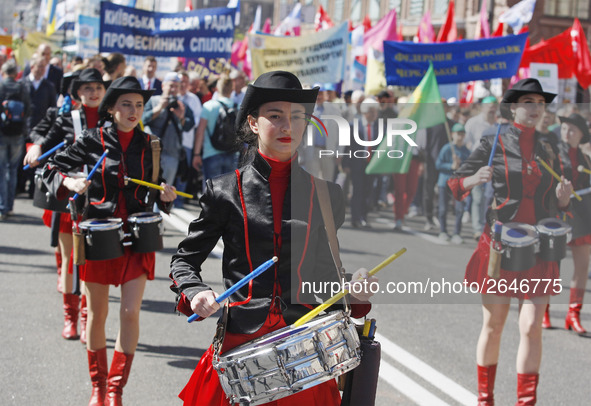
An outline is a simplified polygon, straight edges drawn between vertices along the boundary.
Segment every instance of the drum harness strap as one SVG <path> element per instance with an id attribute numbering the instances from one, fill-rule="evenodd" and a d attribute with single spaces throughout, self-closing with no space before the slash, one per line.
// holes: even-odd
<path id="1" fill-rule="evenodd" d="M 315 177 L 315 182 L 317 186 L 317 194 L 325 228 L 327 235 L 329 245 L 339 280 L 344 284 L 346 282 L 345 275 L 345 271 L 342 265 L 339 252 L 339 247 L 333 213 L 328 190 L 328 186 L 326 181 Z M 347 297 L 345 295 L 344 300 L 346 312 L 349 316 L 351 311 Z"/>

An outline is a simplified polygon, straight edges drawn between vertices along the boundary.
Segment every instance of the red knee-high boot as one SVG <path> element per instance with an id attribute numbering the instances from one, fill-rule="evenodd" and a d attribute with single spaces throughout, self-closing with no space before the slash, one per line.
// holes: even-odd
<path id="1" fill-rule="evenodd" d="M 108 377 L 108 385 L 107 394 L 105 402 L 105 406 L 122 406 L 122 391 L 128 379 L 134 354 L 127 354 L 115 351 Z"/>
<path id="2" fill-rule="evenodd" d="M 62 260 L 61 253 L 59 252 L 55 252 L 58 279 L 57 277 L 57 290 L 59 293 L 63 293 L 63 289 L 61 277 L 61 272 Z"/>
<path id="3" fill-rule="evenodd" d="M 517 394 L 518 400 L 515 406 L 528 406 L 535 405 L 537 400 L 536 391 L 539 379 L 539 374 L 521 374 L 517 373 Z"/>
<path id="4" fill-rule="evenodd" d="M 586 331 L 581 324 L 580 319 L 580 312 L 582 308 L 583 299 L 584 293 L 584 289 L 575 289 L 571 288 L 570 293 L 569 310 L 566 317 L 565 324 L 565 329 L 570 330 L 572 327 L 572 330 L 579 334 L 585 334 Z"/>
<path id="5" fill-rule="evenodd" d="M 494 387 L 497 367 L 496 363 L 495 365 L 489 366 L 484 367 L 484 366 L 477 365 L 478 379 L 478 406 L 494 406 Z"/>
<path id="6" fill-rule="evenodd" d="M 545 311 L 542 323 L 542 328 L 547 329 L 548 329 L 552 328 L 549 313 L 549 307 L 550 305 L 548 304 Z"/>
<path id="7" fill-rule="evenodd" d="M 82 295 L 81 297 L 80 304 L 80 341 L 84 344 L 86 344 L 87 338 L 86 340 L 87 335 L 86 335 L 87 313 L 87 308 L 86 295 Z"/>
<path id="8" fill-rule="evenodd" d="M 92 384 L 92 394 L 89 402 L 89 406 L 103 406 L 105 400 L 107 388 L 107 376 L 108 370 L 107 351 L 106 347 L 97 351 L 87 350 L 89 367 L 89 372 Z"/>
<path id="9" fill-rule="evenodd" d="M 62 333 L 62 338 L 69 340 L 78 339 L 77 329 L 77 325 L 79 309 L 79 296 L 74 294 L 63 294 L 64 322 L 64 327 Z"/>

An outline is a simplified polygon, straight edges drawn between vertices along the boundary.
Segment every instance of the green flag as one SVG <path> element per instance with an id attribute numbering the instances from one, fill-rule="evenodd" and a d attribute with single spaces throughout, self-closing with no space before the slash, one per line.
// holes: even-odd
<path id="1" fill-rule="evenodd" d="M 414 121 L 417 125 L 417 129 L 428 128 L 444 122 L 446 119 L 445 114 L 432 64 L 431 63 L 424 77 L 410 97 L 407 103 L 400 113 L 398 118 L 406 118 Z M 387 146 L 387 137 L 385 137 L 376 149 L 383 151 L 381 154 L 374 153 L 366 169 L 366 174 L 407 173 L 409 169 L 412 156 L 412 147 L 400 136 L 394 136 L 392 146 Z M 391 150 L 402 151 L 404 155 L 400 158 L 390 158 L 386 152 Z M 416 141 L 416 132 L 409 137 Z M 390 156 L 400 156 L 395 153 Z"/>

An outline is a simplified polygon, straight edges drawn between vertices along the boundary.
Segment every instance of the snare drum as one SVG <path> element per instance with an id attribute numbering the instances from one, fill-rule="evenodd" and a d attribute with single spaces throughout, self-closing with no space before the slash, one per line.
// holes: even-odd
<path id="1" fill-rule="evenodd" d="M 235 348 L 223 354 L 217 361 L 214 356 L 213 365 L 217 372 L 222 386 L 231 404 L 237 403 L 255 405 L 270 402 L 309 388 L 334 378 L 358 366 L 360 362 L 360 342 L 355 327 L 343 311 L 335 311 L 325 316 L 317 318 L 300 327 L 288 326 Z"/>
<path id="2" fill-rule="evenodd" d="M 567 244 L 570 240 L 572 227 L 569 224 L 557 218 L 546 218 L 539 221 L 536 226 L 539 235 L 540 243 L 539 255 L 540 259 L 547 261 L 559 261 L 566 257 L 566 252 Z"/>
<path id="3" fill-rule="evenodd" d="M 501 264 L 502 269 L 510 271 L 523 271 L 532 268 L 536 263 L 536 253 L 539 247 L 539 238 L 538 233 L 535 227 L 529 224 L 512 222 L 503 224 L 501 238 L 502 244 L 504 249 Z"/>
<path id="4" fill-rule="evenodd" d="M 123 256 L 124 250 L 122 241 L 124 237 L 123 228 L 123 221 L 119 218 L 107 218 L 105 219 L 89 219 L 80 223 L 79 227 L 84 236 L 85 248 L 85 255 L 87 260 L 105 260 L 117 258 Z"/>
<path id="5" fill-rule="evenodd" d="M 128 221 L 132 244 L 131 245 L 132 250 L 139 253 L 145 253 L 154 252 L 163 249 L 163 230 L 162 217 L 160 214 L 151 212 L 142 212 L 130 215 Z"/>
<path id="6" fill-rule="evenodd" d="M 58 200 L 53 194 L 49 192 L 42 180 L 43 168 L 39 168 L 35 170 L 34 182 L 35 188 L 34 195 L 33 206 L 48 210 L 67 213 L 68 211 L 67 206 L 69 201 L 68 199 Z"/>

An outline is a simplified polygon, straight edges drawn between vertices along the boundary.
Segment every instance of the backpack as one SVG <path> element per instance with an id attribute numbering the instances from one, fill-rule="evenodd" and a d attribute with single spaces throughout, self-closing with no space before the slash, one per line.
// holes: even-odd
<path id="1" fill-rule="evenodd" d="M 3 135 L 12 136 L 22 135 L 24 133 L 25 123 L 25 104 L 23 101 L 23 87 L 21 83 L 17 83 L 17 89 L 5 94 L 0 107 L 0 130 Z M 3 86 L 1 93 L 4 93 L 5 87 Z"/>
<path id="2" fill-rule="evenodd" d="M 236 104 L 228 108 L 223 103 L 219 102 L 221 106 L 213 131 L 210 137 L 211 144 L 216 150 L 228 152 L 232 152 L 237 150 L 239 145 L 238 144 L 237 133 L 235 129 L 235 125 L 237 114 L 237 108 Z"/>

